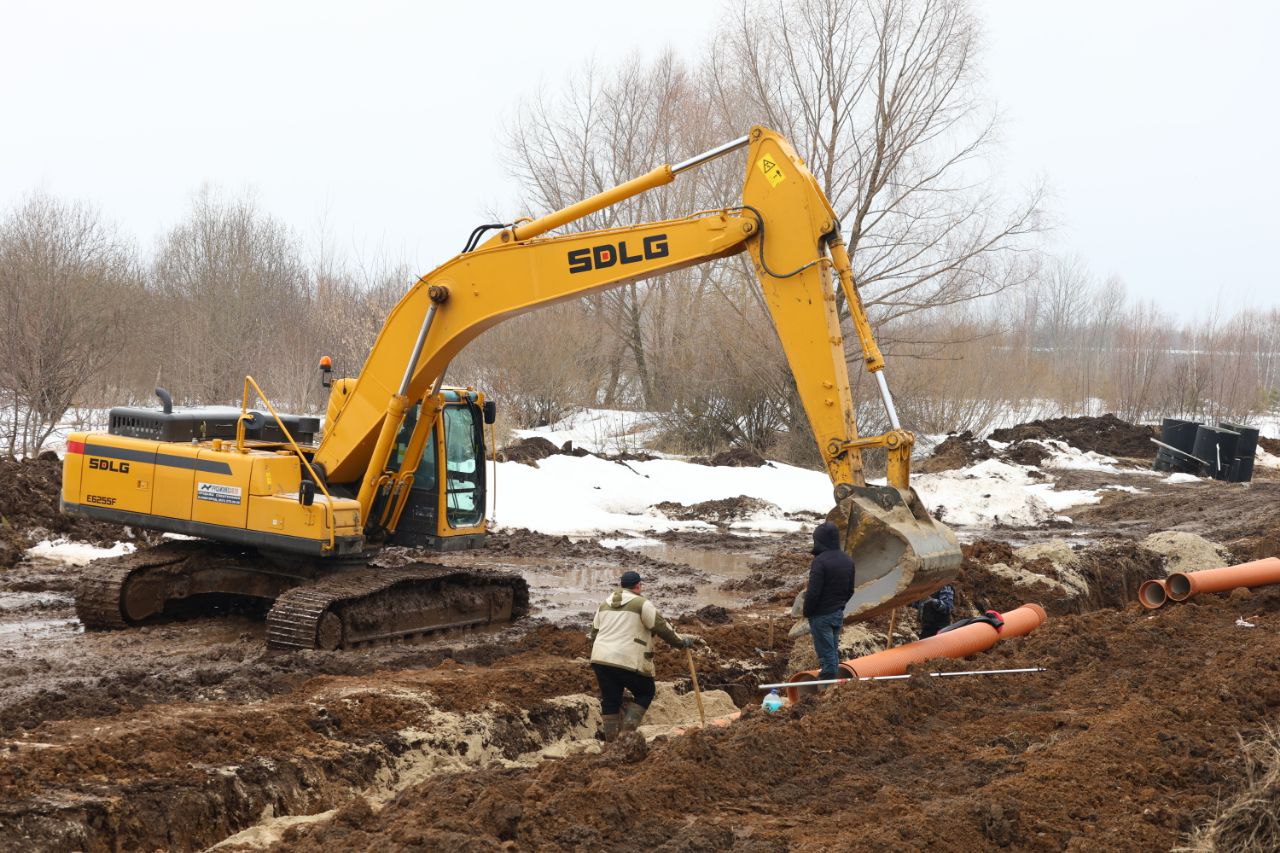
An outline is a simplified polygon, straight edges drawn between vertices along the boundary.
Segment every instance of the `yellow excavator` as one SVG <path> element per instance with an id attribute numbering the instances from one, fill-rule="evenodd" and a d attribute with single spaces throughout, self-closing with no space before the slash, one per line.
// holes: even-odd
<path id="1" fill-rule="evenodd" d="M 108 432 L 70 434 L 63 469 L 61 511 L 179 535 L 160 545 L 91 564 L 75 596 L 78 615 L 88 629 L 122 628 L 215 596 L 248 596 L 273 602 L 267 617 L 267 644 L 284 649 L 345 648 L 515 619 L 528 611 L 528 586 L 518 575 L 453 569 L 423 561 L 385 567 L 369 561 L 387 543 L 437 550 L 478 547 L 486 535 L 485 427 L 494 421 L 494 403 L 475 389 L 444 386 L 446 367 L 469 341 L 504 319 L 559 302 L 745 251 L 752 263 L 835 492 L 834 520 L 857 567 L 857 588 L 846 618 L 865 617 L 921 597 L 955 577 L 961 554 L 953 533 L 930 517 L 909 484 L 912 435 L 901 428 L 834 211 L 804 162 L 784 138 L 759 126 L 747 135 L 675 165 L 662 165 L 647 174 L 540 218 L 478 227 L 461 253 L 417 281 L 390 312 L 357 378 L 334 379 L 327 359 L 321 362 L 322 383 L 331 390 L 322 438 L 317 418 L 278 413 L 252 377 L 246 377 L 241 407 L 178 409 L 160 388 L 161 408 L 121 407 L 110 410 Z M 550 234 L 582 217 L 674 180 L 687 170 L 745 147 L 747 162 L 741 205 L 607 230 Z M 837 286 L 846 298 L 866 366 L 876 381 L 892 428 L 883 435 L 859 437 L 837 307 Z M 889 486 L 867 486 L 860 454 L 869 447 L 887 450 Z"/>

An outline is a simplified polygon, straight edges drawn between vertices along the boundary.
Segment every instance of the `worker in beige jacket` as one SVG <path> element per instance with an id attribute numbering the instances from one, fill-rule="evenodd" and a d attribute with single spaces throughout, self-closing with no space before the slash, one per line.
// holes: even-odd
<path id="1" fill-rule="evenodd" d="M 655 695 L 653 633 L 674 647 L 687 648 L 693 644 L 693 637 L 682 637 L 674 632 L 652 603 L 640 595 L 642 580 L 636 571 L 627 571 L 621 578 L 620 585 L 597 610 L 590 635 L 592 644 L 591 663 L 600 688 L 605 741 L 615 741 L 620 731 L 636 730 Z M 623 689 L 630 691 L 635 701 L 622 709 Z"/>

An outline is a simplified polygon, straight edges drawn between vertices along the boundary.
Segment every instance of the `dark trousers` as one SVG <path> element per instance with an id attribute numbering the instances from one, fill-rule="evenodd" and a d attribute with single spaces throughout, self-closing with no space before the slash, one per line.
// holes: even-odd
<path id="1" fill-rule="evenodd" d="M 647 709 L 653 700 L 656 690 L 655 679 L 629 670 L 603 664 L 593 663 L 592 667 L 597 679 L 601 695 L 602 714 L 619 714 L 624 689 L 630 691 L 636 703 Z"/>
<path id="2" fill-rule="evenodd" d="M 809 617 L 809 625 L 816 654 L 820 664 L 820 679 L 831 679 L 839 677 L 839 641 L 844 619 L 844 613 L 842 609 L 830 613 Z"/>
<path id="3" fill-rule="evenodd" d="M 921 610 L 921 627 L 920 638 L 924 639 L 935 635 L 943 628 L 947 627 L 950 623 L 950 614 L 936 611 L 926 607 Z"/>

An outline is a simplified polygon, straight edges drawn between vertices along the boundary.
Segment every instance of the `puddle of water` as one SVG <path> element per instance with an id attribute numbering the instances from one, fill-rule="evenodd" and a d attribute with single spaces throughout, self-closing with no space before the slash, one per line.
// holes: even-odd
<path id="1" fill-rule="evenodd" d="M 0 639 L 21 638 L 33 638 L 62 633 L 80 633 L 83 629 L 78 619 L 55 619 L 31 620 L 9 623 L 0 623 Z"/>
<path id="2" fill-rule="evenodd" d="M 631 550 L 648 557 L 662 561 L 683 564 L 716 576 L 721 580 L 744 577 L 752 573 L 763 559 L 760 555 L 724 550 L 691 547 L 683 545 L 659 542 L 651 545 L 642 545 Z"/>
<path id="3" fill-rule="evenodd" d="M 718 588 L 723 581 L 751 575 L 765 558 L 761 555 L 709 548 L 699 548 L 647 539 L 630 540 L 603 540 L 623 550 L 618 561 L 625 564 L 626 554 L 635 553 L 666 562 L 687 565 L 708 575 L 707 581 L 694 583 L 695 589 L 690 601 L 680 609 L 697 609 L 709 604 L 734 608 L 744 602 L 745 596 Z M 521 572 L 530 584 L 532 603 L 539 615 L 553 619 L 593 614 L 605 596 L 617 586 L 620 571 L 618 566 L 583 566 L 567 570 L 539 571 L 538 560 L 526 565 L 512 568 Z"/>
<path id="4" fill-rule="evenodd" d="M 57 605 L 69 605 L 73 603 L 72 597 L 63 594 L 44 592 L 34 592 L 21 591 L 17 592 L 0 592 L 0 611 L 9 611 Z"/>

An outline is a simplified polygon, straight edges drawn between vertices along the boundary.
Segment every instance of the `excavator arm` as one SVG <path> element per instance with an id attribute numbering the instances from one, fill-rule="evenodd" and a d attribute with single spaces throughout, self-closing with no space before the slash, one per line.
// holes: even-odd
<path id="1" fill-rule="evenodd" d="M 786 141 L 761 127 L 752 131 L 742 205 L 683 218 L 612 229 L 546 237 L 544 232 L 672 179 L 685 167 L 664 166 L 648 175 L 548 217 L 505 230 L 473 252 L 458 255 L 416 282 L 391 312 L 354 384 L 347 388 L 314 458 L 334 483 L 375 482 L 390 457 L 390 443 L 408 407 L 428 396 L 434 383 L 465 344 L 500 321 L 566 299 L 575 298 L 745 251 L 750 257 L 833 484 L 862 485 L 860 457 L 849 450 L 858 437 L 831 272 L 837 265 L 826 249 L 833 242 L 840 247 L 835 215 L 810 173 Z M 853 291 L 847 254 L 843 254 L 842 282 L 848 280 L 846 295 Z"/>
<path id="2" fill-rule="evenodd" d="M 954 536 L 927 515 L 909 485 L 910 434 L 900 429 L 883 374 L 884 363 L 865 317 L 833 209 L 803 161 L 785 139 L 760 126 L 745 137 L 679 164 L 662 166 L 641 177 L 543 217 L 507 227 L 473 251 L 458 255 L 417 281 L 391 312 L 357 379 L 344 385 L 314 459 L 330 483 L 357 484 L 362 518 L 369 519 L 380 492 L 403 486 L 418 463 L 426 431 L 444 405 L 438 389 L 448 364 L 470 341 L 498 322 L 541 307 L 742 252 L 750 258 L 837 498 L 833 517 L 846 532 L 846 547 L 859 562 L 859 588 L 867 586 L 871 599 L 852 602 L 850 615 L 876 611 L 909 595 L 919 596 L 947 581 L 960 563 Z M 676 180 L 681 172 L 742 147 L 749 149 L 741 205 L 685 217 L 612 229 L 547 236 L 554 230 L 622 200 Z M 845 294 L 868 369 L 875 374 L 894 429 L 881 436 L 859 438 L 835 296 L 837 285 Z M 862 471 L 861 450 L 884 446 L 889 452 L 889 487 L 866 487 Z M 407 410 L 421 400 L 424 411 L 397 471 L 387 468 Z M 381 514 L 393 529 L 398 510 Z"/>

